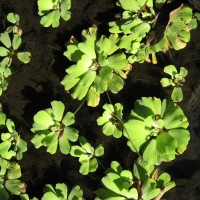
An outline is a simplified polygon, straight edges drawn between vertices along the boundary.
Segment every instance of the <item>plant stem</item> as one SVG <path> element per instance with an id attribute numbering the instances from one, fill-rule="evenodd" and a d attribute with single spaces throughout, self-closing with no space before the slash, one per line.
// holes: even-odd
<path id="1" fill-rule="evenodd" d="M 121 118 L 120 118 L 114 113 L 113 115 L 118 119 L 116 120 L 120 120 L 119 121 L 122 125 L 124 130 L 125 130 L 130 141 L 135 151 L 139 156 L 141 159 L 142 161 L 143 159 L 141 155 L 140 156 L 139 150 L 138 152 L 135 146 L 131 140 L 130 136 L 125 126 L 124 125 L 124 124 Z"/>
<path id="2" fill-rule="evenodd" d="M 107 91 L 106 92 L 107 96 L 110 103 L 111 105 L 112 103 L 112 102 L 109 95 Z"/>
<path id="3" fill-rule="evenodd" d="M 58 51 L 64 51 L 60 49 L 50 45 L 48 45 L 46 46 L 52 49 L 54 49 Z"/>
<path id="4" fill-rule="evenodd" d="M 83 101 L 76 110 L 75 109 L 74 115 L 78 112 L 85 102 L 86 100 L 85 98 Z"/>

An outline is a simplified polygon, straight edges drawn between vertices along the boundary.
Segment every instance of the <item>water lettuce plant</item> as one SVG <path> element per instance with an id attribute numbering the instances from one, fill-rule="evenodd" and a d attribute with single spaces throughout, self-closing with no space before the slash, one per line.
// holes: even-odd
<path id="1" fill-rule="evenodd" d="M 58 101 L 54 101 L 52 102 L 51 103 L 51 108 L 46 109 L 38 112 L 34 115 L 34 122 L 32 127 L 31 130 L 35 134 L 31 141 L 35 146 L 37 149 L 43 146 L 47 147 L 47 152 L 54 154 L 56 153 L 58 145 L 60 150 L 63 154 L 68 154 L 70 151 L 71 146 L 70 142 L 74 142 L 78 140 L 78 132 L 80 132 L 76 129 L 71 127 L 72 123 L 73 125 L 75 121 L 73 112 L 67 112 L 65 115 L 65 106 L 62 102 Z"/>
<path id="2" fill-rule="evenodd" d="M 90 172 L 95 172 L 98 167 L 98 162 L 97 157 L 102 156 L 104 153 L 104 149 L 102 145 L 97 146 L 97 148 L 92 147 L 90 143 L 88 143 L 86 139 L 84 137 L 80 137 L 79 140 L 79 142 L 81 146 L 76 145 L 71 147 L 71 149 L 70 154 L 75 157 L 79 157 L 79 161 L 81 164 L 81 168 L 80 166 L 79 172 L 84 175 L 86 175 Z"/>
<path id="3" fill-rule="evenodd" d="M 112 104 L 105 104 L 103 107 L 104 111 L 102 116 L 100 116 L 97 120 L 97 124 L 104 127 L 102 127 L 102 132 L 106 135 L 108 136 L 113 135 L 113 137 L 118 138 L 120 138 L 122 135 L 123 129 L 122 114 L 123 116 L 122 110 L 123 112 L 123 105 L 119 103 L 117 103 L 113 106 Z"/>
<path id="4" fill-rule="evenodd" d="M 134 109 L 132 110 L 128 121 L 124 123 L 126 130 L 124 134 L 128 139 L 128 145 L 133 151 L 142 152 L 142 156 L 145 161 L 151 164 L 159 165 L 163 161 L 170 161 L 174 159 L 176 154 L 182 154 L 185 150 L 187 146 L 190 136 L 189 132 L 187 129 L 188 125 L 188 121 L 181 108 L 177 105 L 170 99 L 161 101 L 160 99 L 153 97 L 142 97 L 142 99 L 136 101 L 134 105 Z"/>
<path id="5" fill-rule="evenodd" d="M 165 78 L 165 77 L 161 79 L 161 85 L 164 87 L 172 86 L 173 87 L 173 91 L 172 92 L 171 97 L 174 102 L 179 102 L 183 100 L 183 95 L 182 88 L 183 84 L 185 81 L 185 77 L 187 76 L 188 72 L 184 67 L 180 67 L 180 71 L 179 73 L 174 65 L 169 65 L 164 68 L 164 72 L 171 76 L 169 77 L 171 78 Z"/>
<path id="6" fill-rule="evenodd" d="M 15 162 L 11 162 L 0 157 L 0 169 L 1 167 L 0 176 L 0 194 L 1 200 L 8 200 L 9 198 L 9 193 L 16 195 L 20 195 L 21 194 L 26 193 L 26 187 L 24 182 L 18 179 L 21 177 L 21 169 L 19 165 Z"/>
<path id="7" fill-rule="evenodd" d="M 119 48 L 116 44 L 119 38 L 115 33 L 108 38 L 103 35 L 97 40 L 97 27 L 92 27 L 87 30 L 82 30 L 82 36 L 83 42 L 79 42 L 73 37 L 71 38 L 70 43 L 67 47 L 67 51 L 64 52 L 64 55 L 71 61 L 75 62 L 75 64 L 66 69 L 67 74 L 64 78 L 61 83 L 64 87 L 66 91 L 72 90 L 72 97 L 75 99 L 81 100 L 86 97 L 87 105 L 95 107 L 99 104 L 100 98 L 100 94 L 104 92 L 110 90 L 113 94 L 119 92 L 123 87 L 124 83 L 123 78 L 126 78 L 126 70 L 129 70 L 130 68 L 125 54 L 121 52 L 116 52 Z"/>
<path id="8" fill-rule="evenodd" d="M 15 126 L 14 122 L 10 119 L 7 119 L 5 114 L 2 112 L 0 112 L 1 121 L 0 122 L 1 139 L 0 146 L 0 156 L 4 159 L 10 160 L 12 158 L 16 158 L 17 160 L 21 160 L 23 155 L 23 153 L 27 151 L 27 144 L 21 137 L 19 133 L 15 130 Z"/>
<path id="9" fill-rule="evenodd" d="M 42 17 L 40 21 L 40 22 L 44 27 L 48 27 L 51 26 L 54 28 L 59 26 L 60 22 L 60 18 L 61 18 L 66 21 L 70 20 L 71 14 L 70 10 L 71 6 L 71 0 L 39 0 L 37 1 L 38 7 L 38 14 Z"/>
<path id="10" fill-rule="evenodd" d="M 3 58 L 2 62 L 5 59 L 9 59 L 8 65 L 10 66 L 10 65 L 12 61 L 12 57 L 15 55 L 16 55 L 18 59 L 22 62 L 26 64 L 30 61 L 31 53 L 29 52 L 24 52 L 18 51 L 19 47 L 21 46 L 22 42 L 21 36 L 18 34 L 13 34 L 13 38 L 12 39 L 7 31 L 6 31 L 0 34 L 0 41 L 2 44 L 2 46 L 0 46 L 0 57 L 4 57 Z"/>
<path id="11" fill-rule="evenodd" d="M 124 170 L 120 164 L 116 161 L 112 161 L 111 164 L 111 168 L 106 171 L 106 176 L 102 178 L 102 182 L 104 186 L 104 188 L 99 188 L 95 193 L 97 196 L 96 200 L 103 200 L 110 199 L 123 200 L 127 199 L 142 200 L 150 200 L 156 198 L 166 186 L 170 186 L 169 189 L 170 189 L 174 186 L 174 182 L 171 182 L 171 180 L 170 176 L 166 173 L 161 174 L 160 176 L 152 178 L 154 177 L 151 176 L 152 170 L 153 169 L 154 169 L 153 165 L 151 168 L 151 172 L 147 171 L 143 166 L 139 164 L 140 168 L 139 166 L 135 171 L 136 171 L 136 175 L 129 170 Z M 150 173 L 143 179 L 138 179 L 141 172 L 142 172 L 143 176 L 145 172 L 146 174 Z"/>

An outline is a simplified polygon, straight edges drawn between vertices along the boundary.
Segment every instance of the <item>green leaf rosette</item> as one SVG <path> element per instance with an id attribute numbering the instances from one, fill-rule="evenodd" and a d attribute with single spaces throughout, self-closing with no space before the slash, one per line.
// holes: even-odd
<path id="1" fill-rule="evenodd" d="M 159 174 L 158 176 L 153 178 L 152 174 L 155 166 L 150 166 L 145 164 L 141 162 L 137 162 L 137 166 L 134 166 L 133 174 L 130 170 L 124 170 L 118 162 L 112 160 L 111 168 L 106 171 L 106 176 L 102 178 L 102 182 L 105 188 L 99 188 L 95 193 L 97 196 L 96 200 L 105 200 L 109 199 L 124 200 L 130 199 L 139 200 L 137 199 L 150 200 L 155 199 L 161 192 L 165 187 L 169 187 L 168 190 L 174 187 L 174 182 L 171 181 L 171 177 L 166 173 Z M 151 171 L 147 171 L 149 168 Z M 148 174 L 145 176 L 144 178 L 144 174 Z M 140 178 L 143 176 L 142 180 Z"/>
<path id="2" fill-rule="evenodd" d="M 38 5 L 38 14 L 42 17 L 40 21 L 40 22 L 44 27 L 48 27 L 51 26 L 54 28 L 59 26 L 60 22 L 60 18 L 61 18 L 65 21 L 67 21 L 70 19 L 71 15 L 70 9 L 71 7 L 71 0 L 39 0 L 37 1 Z"/>
<path id="3" fill-rule="evenodd" d="M 12 62 L 12 58 L 15 54 L 16 55 L 18 59 L 22 62 L 26 64 L 30 61 L 31 53 L 29 52 L 19 52 L 18 50 L 22 43 L 22 40 L 20 35 L 16 33 L 14 35 L 13 33 L 13 38 L 11 40 L 9 33 L 6 31 L 0 34 L 0 42 L 4 45 L 0 46 L 0 57 L 1 57 L 4 59 L 0 62 L 7 63 L 7 67 L 8 65 L 9 67 Z"/>
<path id="4" fill-rule="evenodd" d="M 17 159 L 17 160 L 21 160 L 23 156 L 23 153 L 27 151 L 27 143 L 21 138 L 19 133 L 15 130 L 15 126 L 14 122 L 10 119 L 7 119 L 5 114 L 2 112 L 0 112 L 0 119 L 1 117 L 0 126 L 1 135 L 0 150 L 0 157 L 4 159 L 9 160 L 13 158 L 13 157 Z"/>
<path id="5" fill-rule="evenodd" d="M 119 48 L 116 44 L 119 38 L 115 33 L 108 38 L 103 35 L 97 40 L 97 27 L 92 27 L 87 30 L 83 30 L 82 34 L 83 42 L 78 42 L 73 36 L 69 42 L 72 43 L 67 46 L 67 51 L 64 52 L 64 55 L 71 61 L 75 62 L 75 64 L 66 69 L 67 74 L 64 78 L 61 83 L 64 87 L 66 91 L 72 90 L 72 98 L 80 100 L 86 97 L 87 105 L 94 107 L 98 105 L 100 100 L 100 94 L 104 93 L 105 91 L 109 90 L 113 93 L 119 92 L 123 87 L 124 83 L 123 78 L 126 78 L 126 71 L 130 69 L 128 62 L 124 53 L 116 53 Z"/>
<path id="6" fill-rule="evenodd" d="M 122 135 L 123 130 L 123 126 L 122 115 L 123 107 L 120 103 L 116 103 L 114 106 L 111 104 L 105 104 L 103 107 L 104 111 L 105 110 L 102 116 L 100 116 L 97 120 L 97 124 L 101 126 L 103 126 L 102 129 L 103 133 L 108 136 L 114 135 L 112 136 L 119 139 Z"/>
<path id="7" fill-rule="evenodd" d="M 185 77 L 186 77 L 188 73 L 187 69 L 186 69 L 183 67 L 180 68 L 180 72 L 179 73 L 174 65 L 169 65 L 164 68 L 164 72 L 171 76 L 170 78 L 162 78 L 161 81 L 160 80 L 162 86 L 165 87 L 172 86 L 173 88 L 172 94 L 171 95 L 171 99 L 175 102 L 179 102 L 183 100 L 183 95 L 182 88 L 183 84 L 185 81 Z"/>
<path id="8" fill-rule="evenodd" d="M 21 177 L 21 169 L 19 165 L 15 162 L 11 162 L 6 160 L 2 158 L 0 158 L 0 165 L 1 169 L 0 176 L 0 192 L 2 200 L 8 200 L 9 198 L 9 193 L 16 195 L 20 195 L 26 192 L 26 188 L 25 183 L 18 179 Z"/>
<path id="9" fill-rule="evenodd" d="M 180 107 L 174 104 L 173 100 L 166 100 L 166 99 L 161 102 L 161 100 L 157 98 L 148 97 L 142 97 L 142 99 L 135 102 L 134 108 L 131 112 L 129 119 L 125 124 L 125 128 L 124 134 L 128 139 L 128 146 L 134 151 L 142 153 L 142 156 L 145 161 L 151 164 L 159 165 L 163 161 L 170 161 L 175 159 L 175 154 L 182 154 L 185 150 L 189 141 L 190 137 L 189 131 L 185 129 L 188 127 L 188 122 L 186 117 Z"/>
<path id="10" fill-rule="evenodd" d="M 81 146 L 75 145 L 77 146 L 72 146 L 70 153 L 71 155 L 75 157 L 79 157 L 79 162 L 82 164 L 79 171 L 81 174 L 86 175 L 90 172 L 95 172 L 98 166 L 98 162 L 97 157 L 102 156 L 104 153 L 104 149 L 102 145 L 99 145 L 95 150 L 91 145 L 91 144 L 87 142 L 87 141 L 84 137 L 80 137 L 79 140 Z"/>
<path id="11" fill-rule="evenodd" d="M 65 113 L 64 115 L 65 109 L 65 107 L 63 103 L 59 101 L 54 101 L 50 103 L 52 107 L 44 110 L 42 110 L 36 113 L 34 117 L 34 122 L 31 131 L 36 134 L 35 135 L 32 139 L 31 141 L 35 146 L 37 149 L 43 146 L 47 147 L 47 152 L 54 154 L 56 153 L 58 145 L 59 145 L 60 151 L 64 154 L 68 154 L 70 151 L 71 146 L 70 142 L 74 142 L 77 141 L 78 137 L 78 130 L 70 126 L 75 122 L 74 118 L 74 114 L 70 112 Z"/>
<path id="12" fill-rule="evenodd" d="M 122 16 L 119 20 L 115 21 L 109 23 L 110 29 L 108 30 L 112 33 L 121 35 L 120 36 L 119 47 L 125 49 L 127 53 L 131 54 L 129 57 L 129 62 L 133 63 L 134 62 L 144 62 L 146 57 L 146 50 L 144 44 L 142 40 L 146 37 L 151 28 L 151 24 L 152 24 L 155 17 L 155 12 L 153 6 L 153 0 L 118 0 L 116 5 L 120 6 L 123 10 Z M 143 8 L 148 8 L 146 9 Z"/>

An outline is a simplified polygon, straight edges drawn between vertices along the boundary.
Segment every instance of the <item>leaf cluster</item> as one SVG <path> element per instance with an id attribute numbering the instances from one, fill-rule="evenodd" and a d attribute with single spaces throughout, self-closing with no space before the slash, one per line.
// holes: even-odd
<path id="1" fill-rule="evenodd" d="M 65 89 L 67 91 L 72 89 L 72 98 L 80 100 L 86 97 L 87 105 L 94 107 L 98 105 L 100 100 L 100 95 L 108 90 L 114 93 L 118 93 L 123 87 L 124 83 L 123 78 L 126 78 L 126 70 L 129 70 L 129 65 L 127 60 L 125 54 L 117 51 L 119 48 L 116 44 L 118 40 L 118 37 L 115 33 L 108 38 L 103 35 L 97 40 L 97 27 L 92 27 L 87 30 L 83 30 L 82 34 L 83 42 L 78 42 L 73 36 L 71 39 L 71 43 L 67 47 L 67 51 L 64 52 L 64 55 L 71 61 L 75 62 L 75 64 L 66 69 L 67 74 L 61 82 Z"/>
<path id="2" fill-rule="evenodd" d="M 118 138 L 119 138 L 122 136 L 123 128 L 123 123 L 122 119 L 123 113 L 122 114 L 123 109 L 123 105 L 119 103 L 117 103 L 113 106 L 112 104 L 105 104 L 103 107 L 104 111 L 105 110 L 102 116 L 100 116 L 97 120 L 97 124 L 101 126 L 103 126 L 102 131 L 104 134 L 108 136 L 113 135 L 113 137 Z"/>
<path id="3" fill-rule="evenodd" d="M 128 146 L 134 151 L 138 152 L 142 152 L 142 156 L 145 161 L 151 164 L 159 165 L 162 161 L 170 161 L 174 159 L 176 154 L 182 154 L 185 150 L 189 141 L 190 137 L 189 131 L 185 129 L 188 127 L 188 123 L 187 119 L 182 110 L 179 106 L 174 104 L 172 100 L 168 100 L 164 99 L 161 103 L 161 100 L 157 98 L 148 97 L 142 97 L 142 99 L 135 102 L 134 107 L 130 114 L 129 119 L 125 124 L 126 131 L 125 135 L 128 139 Z"/>
<path id="4" fill-rule="evenodd" d="M 187 76 L 188 72 L 184 67 L 180 67 L 180 71 L 179 73 L 174 65 L 169 65 L 164 68 L 164 72 L 171 76 L 169 77 L 171 78 L 162 78 L 161 81 L 160 80 L 162 86 L 165 87 L 172 86 L 173 88 L 172 94 L 171 95 L 171 99 L 175 102 L 179 102 L 183 100 L 183 95 L 182 88 L 183 84 L 185 81 L 185 77 Z"/>
<path id="5" fill-rule="evenodd" d="M 19 195 L 26 192 L 26 187 L 24 183 L 20 180 L 18 179 L 22 176 L 21 171 L 20 165 L 16 162 L 13 160 L 21 160 L 23 155 L 23 153 L 27 151 L 27 143 L 23 140 L 15 129 L 15 125 L 13 121 L 11 119 L 7 119 L 6 115 L 2 112 L 0 112 L 0 129 L 1 133 L 0 152 L 0 196 L 2 200 L 8 200 L 9 198 L 9 193 L 16 195 Z"/>
<path id="6" fill-rule="evenodd" d="M 105 188 L 100 188 L 95 192 L 97 196 L 96 200 L 104 200 L 109 199 L 124 200 L 128 199 L 141 200 L 149 200 L 153 199 L 159 195 L 164 188 L 168 187 L 170 189 L 175 186 L 174 182 L 172 181 L 170 176 L 166 173 L 158 174 L 153 177 L 154 167 L 153 165 L 150 166 L 140 160 L 135 162 L 133 174 L 130 170 L 124 170 L 118 162 L 112 160 L 111 168 L 106 171 L 106 176 L 102 178 L 102 182 Z"/>
<path id="7" fill-rule="evenodd" d="M 91 144 L 87 142 L 87 141 L 84 137 L 80 137 L 79 140 L 81 146 L 76 145 L 72 147 L 70 152 L 71 156 L 78 157 L 79 157 L 79 161 L 81 164 L 81 166 L 79 172 L 84 175 L 87 175 L 89 172 L 93 172 L 97 170 L 98 164 L 97 157 L 102 156 L 104 153 L 104 149 L 102 145 L 99 145 L 95 150 L 91 145 Z"/>
<path id="8" fill-rule="evenodd" d="M 76 142 L 78 139 L 78 130 L 70 126 L 75 122 L 74 118 L 74 114 L 72 112 L 68 112 L 64 114 L 65 110 L 65 106 L 62 102 L 58 101 L 54 101 L 52 102 L 51 103 L 51 108 L 50 108 L 37 112 L 34 117 L 34 122 L 31 131 L 35 134 L 31 141 L 37 149 L 43 146 L 47 147 L 47 152 L 54 154 L 58 151 L 57 150 L 58 144 L 60 150 L 63 154 L 67 154 L 70 152 L 71 144 L 70 142 Z"/>
<path id="9" fill-rule="evenodd" d="M 67 21 L 70 19 L 71 15 L 70 9 L 71 7 L 71 0 L 39 0 L 37 1 L 38 7 L 38 14 L 42 17 L 40 21 L 41 25 L 45 27 L 47 27 L 51 26 L 54 28 L 59 26 L 60 22 L 60 18 L 61 18 L 65 21 Z"/>

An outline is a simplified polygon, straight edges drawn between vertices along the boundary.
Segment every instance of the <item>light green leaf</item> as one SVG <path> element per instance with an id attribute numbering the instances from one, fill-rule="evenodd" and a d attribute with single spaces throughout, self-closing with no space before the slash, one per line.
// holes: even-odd
<path id="1" fill-rule="evenodd" d="M 45 27 L 53 26 L 52 27 L 54 28 L 59 26 L 59 22 L 60 18 L 59 10 L 53 10 L 53 11 L 49 13 L 41 18 L 40 23 Z"/>
<path id="2" fill-rule="evenodd" d="M 21 193 L 20 189 L 23 184 L 24 186 L 24 183 L 20 180 L 6 180 L 5 182 L 5 186 L 8 191 L 15 195 L 20 195 Z"/>
<path id="3" fill-rule="evenodd" d="M 174 102 L 179 102 L 183 100 L 183 95 L 182 88 L 180 87 L 174 87 L 172 92 L 171 97 Z"/>
<path id="4" fill-rule="evenodd" d="M 160 133 L 157 137 L 157 141 L 156 139 L 157 142 L 156 147 L 159 154 L 163 161 L 170 161 L 174 159 L 175 159 L 175 155 L 176 153 L 175 151 L 178 145 L 176 140 L 166 132 L 162 132 L 164 133 Z"/>
<path id="5" fill-rule="evenodd" d="M 83 195 L 83 192 L 79 186 L 78 185 L 74 187 L 73 187 L 68 197 L 68 200 L 81 200 Z"/>
<path id="6" fill-rule="evenodd" d="M 86 153 L 86 152 L 82 147 L 75 145 L 76 146 L 72 146 L 70 152 L 71 155 L 75 157 L 80 157 L 81 155 Z"/>
<path id="7" fill-rule="evenodd" d="M 75 121 L 74 117 L 75 119 L 74 113 L 70 112 L 67 112 L 62 121 L 62 123 L 66 126 L 72 125 Z"/>
<path id="8" fill-rule="evenodd" d="M 62 133 L 64 134 L 60 136 L 59 139 L 59 144 L 60 150 L 63 154 L 67 155 L 70 151 L 70 146 L 71 146 L 69 141 L 68 138 L 67 134 L 66 133 Z"/>
<path id="9" fill-rule="evenodd" d="M 89 169 L 90 165 L 89 167 L 89 161 L 87 162 L 82 163 L 81 168 L 80 166 L 79 172 L 83 175 L 87 175 L 89 173 Z"/>
<path id="10" fill-rule="evenodd" d="M 30 62 L 31 57 L 31 53 L 29 52 L 18 52 L 17 54 L 17 58 L 22 62 L 26 64 Z"/>
<path id="11" fill-rule="evenodd" d="M 52 153 L 50 154 L 55 154 L 57 150 L 58 142 L 58 137 L 55 133 L 51 133 L 53 136 L 49 144 L 48 145 L 47 152 Z"/>
<path id="12" fill-rule="evenodd" d="M 95 154 L 94 152 L 95 156 L 97 156 L 98 157 L 103 155 L 104 153 L 104 147 L 101 145 L 99 145 L 95 150 Z"/>
<path id="13" fill-rule="evenodd" d="M 189 131 L 181 128 L 182 129 L 172 129 L 168 131 L 168 134 L 174 138 L 177 142 L 178 143 L 177 150 L 179 154 L 181 154 L 186 150 L 188 143 L 190 139 L 190 135 Z"/>
<path id="14" fill-rule="evenodd" d="M 62 119 L 65 108 L 64 104 L 60 101 L 54 101 L 52 102 L 51 103 L 52 109 L 55 121 L 56 120 L 57 121 L 61 121 Z"/>
<path id="15" fill-rule="evenodd" d="M 164 68 L 164 72 L 172 76 L 173 76 L 178 73 L 176 67 L 173 65 L 169 65 Z"/>
<path id="16" fill-rule="evenodd" d="M 162 78 L 160 82 L 161 82 L 162 87 L 167 87 L 171 85 L 170 80 L 171 79 L 166 78 Z"/>
<path id="17" fill-rule="evenodd" d="M 115 94 L 119 92 L 121 89 L 122 91 L 123 85 L 124 87 L 124 82 L 122 78 L 119 76 L 115 74 L 113 74 L 113 76 L 111 80 L 109 81 L 108 86 L 110 87 L 108 87 L 111 92 Z"/>
<path id="18" fill-rule="evenodd" d="M 19 22 L 20 18 L 18 14 L 13 13 L 9 13 L 7 16 L 7 20 L 12 23 L 15 24 Z"/>
<path id="19" fill-rule="evenodd" d="M 44 110 L 37 112 L 35 116 L 34 114 L 34 121 L 33 128 L 31 130 L 34 132 L 41 130 L 43 130 L 47 129 L 51 126 L 54 125 L 54 121 L 52 117 L 49 114 L 49 113 Z"/>
<path id="20" fill-rule="evenodd" d="M 92 86 L 91 86 L 89 90 L 86 98 L 87 104 L 88 106 L 95 107 L 99 104 L 100 98 L 100 93 L 96 91 L 96 88 Z"/>
<path id="21" fill-rule="evenodd" d="M 8 55 L 9 54 L 9 50 L 5 48 L 0 46 L 0 56 L 3 57 Z"/>
<path id="22" fill-rule="evenodd" d="M 21 38 L 19 34 L 14 34 L 13 41 L 12 42 L 12 46 L 14 50 L 17 50 L 21 44 L 22 42 Z"/>
<path id="23" fill-rule="evenodd" d="M 54 2 L 51 0 L 39 0 L 37 1 L 38 5 L 38 10 L 39 10 L 38 14 L 41 16 L 45 14 L 45 10 L 46 11 L 53 9 L 53 6 L 57 4 L 58 2 L 58 0 L 55 0 Z"/>
<path id="24" fill-rule="evenodd" d="M 64 130 L 64 134 L 63 132 L 64 136 L 66 133 L 66 136 L 70 141 L 75 142 L 78 140 L 78 133 L 79 131 L 77 129 L 69 127 L 65 127 Z"/>
<path id="25" fill-rule="evenodd" d="M 21 175 L 21 170 L 20 165 L 14 162 L 9 166 L 9 167 L 7 175 L 8 179 L 16 179 L 20 178 L 22 174 Z"/>
<path id="26" fill-rule="evenodd" d="M 9 35 L 8 32 L 4 31 L 6 32 L 0 34 L 0 40 L 5 46 L 5 47 L 9 49 L 10 47 L 11 49 L 11 40 Z"/>

